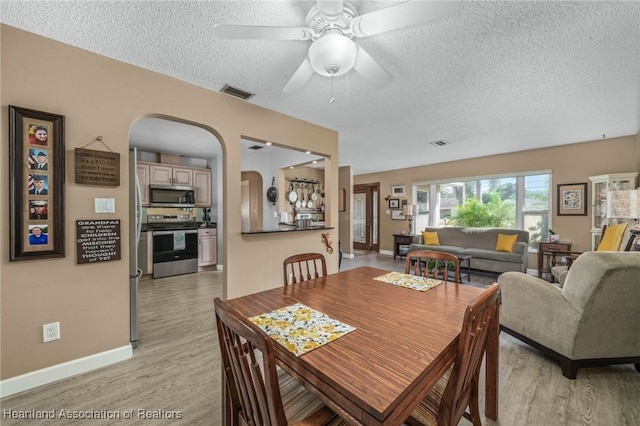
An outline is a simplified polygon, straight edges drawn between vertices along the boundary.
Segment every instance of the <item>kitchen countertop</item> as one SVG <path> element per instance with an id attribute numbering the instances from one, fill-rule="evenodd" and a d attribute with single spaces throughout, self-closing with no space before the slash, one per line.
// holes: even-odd
<path id="1" fill-rule="evenodd" d="M 294 226 L 290 225 L 286 225 L 281 228 L 275 229 L 268 229 L 256 231 L 249 231 L 243 232 L 240 234 L 245 235 L 269 234 L 278 233 L 303 232 L 321 230 L 326 230 L 335 229 L 332 227 L 314 227 L 307 229 L 298 229 Z"/>
<path id="2" fill-rule="evenodd" d="M 196 224 L 198 224 L 200 228 L 217 228 L 217 224 L 213 222 L 196 222 Z"/>

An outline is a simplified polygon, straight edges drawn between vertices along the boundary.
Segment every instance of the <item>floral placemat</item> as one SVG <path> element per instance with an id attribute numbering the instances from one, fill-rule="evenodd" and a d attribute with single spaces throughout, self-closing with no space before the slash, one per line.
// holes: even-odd
<path id="1" fill-rule="evenodd" d="M 421 291 L 426 291 L 443 283 L 443 281 L 425 277 L 406 274 L 398 272 L 392 272 L 373 278 L 376 280 L 395 285 Z"/>
<path id="2" fill-rule="evenodd" d="M 296 304 L 282 308 L 257 316 L 248 319 L 258 326 L 272 338 L 297 356 L 301 355 L 336 339 L 356 329 L 355 328 L 297 302 Z"/>

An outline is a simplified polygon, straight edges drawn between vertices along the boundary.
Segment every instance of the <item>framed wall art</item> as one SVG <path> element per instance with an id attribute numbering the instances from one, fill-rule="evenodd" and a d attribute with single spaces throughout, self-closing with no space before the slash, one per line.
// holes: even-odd
<path id="1" fill-rule="evenodd" d="M 557 184 L 557 216 L 587 216 L 587 183 L 575 183 L 571 184 Z"/>
<path id="2" fill-rule="evenodd" d="M 392 210 L 391 213 L 391 219 L 394 220 L 405 220 L 406 218 L 403 212 L 403 210 Z"/>
<path id="3" fill-rule="evenodd" d="M 400 206 L 400 200 L 396 198 L 391 198 L 388 200 L 389 204 L 389 208 L 392 209 L 398 209 Z"/>
<path id="4" fill-rule="evenodd" d="M 401 198 L 406 197 L 406 186 L 404 185 L 392 185 L 391 188 L 391 196 Z"/>
<path id="5" fill-rule="evenodd" d="M 9 105 L 10 195 L 10 261 L 64 257 L 64 219 L 63 215 L 64 195 L 64 116 Z"/>

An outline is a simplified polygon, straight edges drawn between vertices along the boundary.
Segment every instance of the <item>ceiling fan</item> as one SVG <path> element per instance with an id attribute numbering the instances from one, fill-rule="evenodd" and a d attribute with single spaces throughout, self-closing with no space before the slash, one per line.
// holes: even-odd
<path id="1" fill-rule="evenodd" d="M 284 93 L 291 93 L 301 90 L 314 73 L 330 77 L 342 75 L 354 69 L 374 85 L 379 87 L 392 79 L 391 75 L 362 48 L 353 41 L 353 37 L 366 37 L 406 26 L 423 23 L 450 15 L 459 7 L 460 1 L 434 1 L 420 0 L 408 1 L 360 16 L 351 2 L 340 0 L 317 0 L 316 5 L 308 12 L 305 22 L 307 27 L 282 27 L 221 24 L 215 25 L 214 30 L 218 37 L 226 39 L 259 39 L 312 41 L 307 56 L 283 89 Z"/>

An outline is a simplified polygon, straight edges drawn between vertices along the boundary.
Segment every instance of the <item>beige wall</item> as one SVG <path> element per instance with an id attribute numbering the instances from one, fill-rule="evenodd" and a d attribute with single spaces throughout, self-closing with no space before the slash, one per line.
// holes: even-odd
<path id="1" fill-rule="evenodd" d="M 339 188 L 345 190 L 345 211 L 339 213 L 339 221 L 340 227 L 339 240 L 341 243 L 344 254 L 349 254 L 353 253 L 353 229 L 351 225 L 352 206 L 351 202 L 352 198 L 353 178 L 351 168 L 350 166 L 343 166 L 339 168 Z"/>
<path id="2" fill-rule="evenodd" d="M 240 137 L 246 136 L 304 150 L 311 150 L 326 156 L 327 222 L 337 228 L 329 233 L 335 239 L 338 234 L 337 189 L 337 167 L 338 137 L 337 132 L 258 107 L 252 104 L 3 25 L 0 32 L 1 52 L 0 96 L 2 108 L 0 162 L 4 183 L 9 177 L 8 104 L 64 115 L 66 119 L 65 246 L 66 258 L 9 262 L 9 197 L 8 184 L 0 185 L 2 244 L 0 248 L 1 340 L 1 378 L 5 379 L 82 357 L 127 345 L 129 341 L 128 216 L 128 152 L 129 128 L 137 120 L 146 116 L 161 116 L 195 124 L 208 129 L 220 140 L 223 148 L 223 201 L 224 227 L 220 231 L 224 238 L 226 296 L 234 297 L 281 285 L 281 261 L 295 252 L 324 250 L 319 231 L 266 235 L 242 236 L 240 232 Z M 75 220 L 96 218 L 93 209 L 93 197 L 115 198 L 116 214 L 100 215 L 100 219 L 117 218 L 122 220 L 122 260 L 93 264 L 75 265 Z M 121 156 L 121 185 L 117 188 L 75 184 L 74 179 L 73 149 L 88 143 L 101 134 L 106 144 Z M 41 324 L 60 320 L 62 340 L 42 344 Z M 337 256 L 328 257 L 328 267 L 331 272 L 337 271 Z M 38 66 L 30 65 L 33 52 L 38 52 Z"/>
<path id="3" fill-rule="evenodd" d="M 639 130 L 636 136 L 636 170 L 640 170 L 640 130 Z M 640 186 L 640 179 L 639 177 L 638 183 Z M 640 108 L 639 106 L 639 110 L 640 112 Z"/>
<path id="4" fill-rule="evenodd" d="M 577 251 L 590 250 L 590 209 L 589 216 L 556 216 L 556 184 L 569 183 L 589 182 L 588 176 L 611 173 L 640 171 L 638 161 L 638 137 L 634 136 L 623 137 L 512 153 L 403 169 L 379 173 L 354 176 L 354 184 L 380 182 L 382 199 L 390 194 L 390 185 L 407 184 L 407 198 L 412 201 L 411 186 L 413 182 L 444 179 L 541 170 L 552 170 L 552 228 L 565 239 L 573 242 L 573 249 Z M 381 223 L 380 232 L 381 250 L 393 251 L 393 234 L 407 229 L 406 221 L 394 221 L 385 213 L 386 207 L 384 202 L 380 210 Z M 529 266 L 535 268 L 538 262 L 530 256 Z M 590 186 L 588 192 L 591 197 Z"/>

